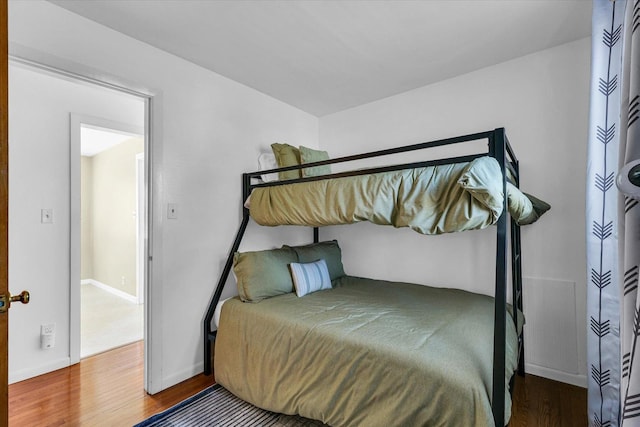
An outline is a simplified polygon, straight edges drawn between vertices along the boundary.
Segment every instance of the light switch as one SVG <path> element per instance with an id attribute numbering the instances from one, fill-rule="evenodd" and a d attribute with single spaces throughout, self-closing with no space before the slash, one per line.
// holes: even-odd
<path id="1" fill-rule="evenodd" d="M 170 219 L 177 219 L 178 217 L 178 205 L 175 203 L 169 203 L 168 205 L 167 214 L 167 218 Z"/>
<path id="2" fill-rule="evenodd" d="M 41 209 L 41 223 L 44 224 L 52 224 L 53 222 L 53 209 L 49 208 L 47 209 Z"/>

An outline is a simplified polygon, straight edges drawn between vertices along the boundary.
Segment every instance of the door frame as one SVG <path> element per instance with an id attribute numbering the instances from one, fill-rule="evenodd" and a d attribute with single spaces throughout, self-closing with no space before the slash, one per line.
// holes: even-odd
<path id="1" fill-rule="evenodd" d="M 80 275 L 81 269 L 81 138 L 82 125 L 120 132 L 134 136 L 145 136 L 145 150 L 147 140 L 144 132 L 145 128 L 133 124 L 118 122 L 98 117 L 74 113 L 70 113 L 70 259 L 70 300 L 69 345 L 70 365 L 80 362 L 81 348 L 81 279 Z M 139 219 L 136 217 L 136 239 L 140 232 L 147 236 L 147 227 L 148 221 L 144 221 L 142 230 L 138 230 Z M 137 193 L 138 185 L 137 159 L 136 161 L 136 206 L 139 198 Z M 144 212 L 146 198 L 143 191 L 142 207 Z M 142 272 L 138 273 L 145 277 L 145 269 L 142 265 Z M 136 264 L 140 261 L 136 249 Z M 142 247 L 142 251 L 146 251 L 146 248 Z"/>
<path id="2" fill-rule="evenodd" d="M 145 85 L 127 80 L 48 53 L 30 49 L 25 49 L 18 45 L 10 45 L 8 58 L 10 63 L 47 73 L 79 83 L 94 85 L 128 94 L 137 96 L 145 100 L 145 192 L 147 210 L 146 215 L 148 231 L 145 240 L 145 258 L 144 262 L 145 276 L 144 293 L 146 297 L 144 308 L 145 334 L 144 339 L 144 390 L 151 395 L 160 392 L 163 388 L 162 359 L 162 331 L 160 326 L 162 318 L 162 243 L 163 219 L 161 206 L 162 196 L 161 188 L 162 176 L 162 116 L 164 96 L 162 90 L 152 89 Z"/>
<path id="3" fill-rule="evenodd" d="M 143 304 L 145 296 L 144 291 L 145 270 L 144 266 L 145 252 L 145 236 L 149 233 L 146 224 L 146 217 L 145 176 L 145 152 L 136 154 L 135 160 L 136 164 L 135 171 L 136 169 L 136 267 L 137 293 L 136 295 L 138 304 Z"/>
<path id="4" fill-rule="evenodd" d="M 0 57 L 0 116 L 0 294 L 8 294 L 8 205 L 9 199 L 8 174 L 8 88 L 8 0 L 0 0 Z M 8 426 L 8 313 L 0 314 L 0 427 Z"/>

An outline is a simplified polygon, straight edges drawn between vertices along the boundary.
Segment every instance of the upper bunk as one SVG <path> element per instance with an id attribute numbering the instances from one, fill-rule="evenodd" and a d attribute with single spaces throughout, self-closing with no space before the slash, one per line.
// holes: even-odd
<path id="1" fill-rule="evenodd" d="M 526 225 L 536 221 L 549 206 L 539 200 L 520 191 L 518 161 L 502 128 L 496 130 L 344 157 L 300 164 L 245 174 L 244 179 L 245 206 L 256 223 L 267 226 L 296 225 L 317 227 L 368 221 L 376 224 L 410 228 L 420 233 L 429 235 L 480 229 L 496 223 L 502 212 L 506 192 L 508 212 L 518 225 Z M 487 139 L 486 150 L 467 155 L 331 173 L 330 165 L 421 150 L 434 147 L 482 140 Z M 258 178 L 275 175 L 284 178 L 266 183 Z M 495 155 L 504 150 L 503 159 Z M 496 138 L 499 131 L 504 138 Z"/>

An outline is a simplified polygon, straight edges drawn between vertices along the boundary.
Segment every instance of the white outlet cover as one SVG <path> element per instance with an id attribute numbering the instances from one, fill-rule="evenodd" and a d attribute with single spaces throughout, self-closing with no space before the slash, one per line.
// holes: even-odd
<path id="1" fill-rule="evenodd" d="M 46 349 L 50 349 L 55 347 L 55 335 L 51 334 L 47 335 L 41 335 L 41 349 L 46 350 Z"/>
<path id="2" fill-rule="evenodd" d="M 50 323 L 52 324 L 42 324 L 41 327 L 41 335 L 54 335 L 55 333 L 55 323 Z"/>

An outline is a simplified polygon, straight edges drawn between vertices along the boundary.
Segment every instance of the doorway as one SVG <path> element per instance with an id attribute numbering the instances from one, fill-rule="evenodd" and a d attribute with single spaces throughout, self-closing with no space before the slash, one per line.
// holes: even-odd
<path id="1" fill-rule="evenodd" d="M 115 121 L 100 117 L 70 113 L 71 155 L 71 310 L 70 316 L 71 332 L 70 352 L 72 364 L 83 358 L 144 339 L 145 317 L 144 299 L 145 275 L 144 256 L 138 257 L 139 247 L 144 251 L 147 233 L 147 217 L 144 154 L 146 150 L 145 125 Z M 143 160 L 141 172 L 139 161 L 140 154 Z M 145 117 L 143 110 L 136 115 Z M 142 101 L 139 107 L 145 108 Z"/>
<path id="2" fill-rule="evenodd" d="M 9 382 L 13 383 L 77 363 L 81 354 L 80 324 L 81 268 L 81 124 L 144 136 L 144 155 L 142 162 L 142 197 L 145 212 L 137 217 L 146 219 L 141 231 L 142 282 L 139 286 L 144 299 L 144 387 L 151 393 L 159 391 L 158 365 L 152 363 L 160 345 L 151 331 L 153 307 L 158 307 L 155 295 L 150 289 L 152 278 L 150 260 L 152 243 L 151 223 L 152 207 L 152 162 L 153 154 L 150 129 L 157 129 L 152 113 L 156 98 L 151 95 L 62 70 L 20 59 L 11 59 L 10 64 L 10 94 L 12 139 L 20 142 L 13 145 L 10 155 L 11 174 L 10 235 L 12 251 L 10 259 L 10 279 L 18 287 L 27 284 L 32 291 L 31 312 L 16 311 L 12 325 L 12 339 L 9 348 Z M 43 324 L 55 327 L 55 339 L 52 346 L 43 349 L 39 341 Z M 138 280 L 124 278 L 134 283 Z"/>
<path id="3" fill-rule="evenodd" d="M 80 118 L 81 216 L 80 220 L 81 248 L 80 260 L 81 298 L 81 317 L 80 359 L 143 340 L 144 334 L 144 269 L 141 264 L 143 259 L 145 221 L 144 190 L 144 135 L 130 132 L 136 125 L 102 127 L 95 124 L 104 120 Z"/>

